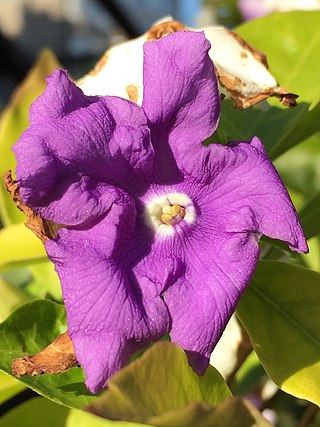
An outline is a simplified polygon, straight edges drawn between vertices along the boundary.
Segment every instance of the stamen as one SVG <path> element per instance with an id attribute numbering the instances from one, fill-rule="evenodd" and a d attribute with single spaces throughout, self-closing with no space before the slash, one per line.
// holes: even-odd
<path id="1" fill-rule="evenodd" d="M 165 214 L 170 214 L 171 216 L 172 210 L 172 206 L 170 205 L 166 205 L 162 207 L 162 213 Z"/>
<path id="2" fill-rule="evenodd" d="M 170 225 L 172 225 L 172 222 L 174 218 L 171 214 L 167 213 L 164 213 L 161 215 L 161 219 L 163 223 Z"/>
<path id="3" fill-rule="evenodd" d="M 145 209 L 146 221 L 160 234 L 165 237 L 172 236 L 176 233 L 178 233 L 187 226 L 195 223 L 196 219 L 196 211 L 191 199 L 183 193 L 171 192 L 162 195 L 153 197 L 145 202 Z"/>
<path id="4" fill-rule="evenodd" d="M 180 221 L 185 215 L 185 208 L 182 206 L 178 204 L 175 204 L 171 205 L 166 205 L 162 207 L 162 213 L 160 217 L 162 222 L 167 225 L 171 225 L 172 226 Z"/>

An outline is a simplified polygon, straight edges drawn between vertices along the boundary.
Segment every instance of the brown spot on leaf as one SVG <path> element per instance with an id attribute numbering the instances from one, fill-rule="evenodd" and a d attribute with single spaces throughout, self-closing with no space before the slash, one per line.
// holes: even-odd
<path id="1" fill-rule="evenodd" d="M 66 372 L 65 371 L 71 368 L 78 365 L 74 351 L 72 342 L 67 332 L 66 332 L 61 335 L 52 343 L 41 351 L 34 355 L 29 355 L 14 359 L 12 363 L 12 372 L 15 377 L 19 378 L 25 375 L 37 376 L 45 373 L 49 374 Z"/>
<path id="2" fill-rule="evenodd" d="M 175 32 L 184 30 L 187 29 L 185 25 L 178 21 L 166 21 L 168 22 L 161 23 L 150 28 L 147 34 L 147 39 L 150 41 L 159 39 L 165 36 Z"/>
<path id="3" fill-rule="evenodd" d="M 244 48 L 249 51 L 253 55 L 256 60 L 262 64 L 268 69 L 268 64 L 266 55 L 265 55 L 261 52 L 253 47 L 247 42 L 243 39 L 237 34 L 229 30 L 227 30 L 232 37 Z"/>
<path id="4" fill-rule="evenodd" d="M 223 70 L 218 67 L 215 67 L 216 72 L 218 80 L 221 86 L 227 89 L 228 92 L 233 101 L 234 108 L 241 109 L 245 109 L 250 107 L 272 96 L 278 98 L 285 106 L 289 107 L 293 107 L 297 105 L 296 99 L 298 98 L 298 95 L 290 93 L 284 88 L 280 86 L 275 88 L 271 88 L 263 91 L 251 97 L 247 97 L 243 95 L 243 88 L 245 87 L 245 83 L 241 81 L 241 79 L 235 76 L 228 74 Z"/>
<path id="5" fill-rule="evenodd" d="M 21 199 L 19 192 L 19 187 L 16 181 L 13 180 L 11 171 L 6 171 L 3 178 L 5 187 L 18 209 L 22 211 L 26 216 L 27 220 L 25 224 L 27 228 L 29 228 L 44 244 L 46 240 L 51 239 L 56 237 L 60 226 L 51 221 L 42 219 L 37 213 L 32 211 L 32 209 L 25 205 Z"/>
<path id="6" fill-rule="evenodd" d="M 133 102 L 137 103 L 138 101 L 138 90 L 137 86 L 133 85 L 128 85 L 126 88 L 127 93 L 130 100 Z"/>
<path id="7" fill-rule="evenodd" d="M 108 58 L 108 53 L 105 53 L 101 58 L 95 65 L 94 69 L 89 72 L 89 75 L 94 77 L 95 76 L 103 69 L 108 61 L 109 57 Z"/>

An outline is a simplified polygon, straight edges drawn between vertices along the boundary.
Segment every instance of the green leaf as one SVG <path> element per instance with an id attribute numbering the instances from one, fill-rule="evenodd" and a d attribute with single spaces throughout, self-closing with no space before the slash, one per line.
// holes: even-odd
<path id="1" fill-rule="evenodd" d="M 66 330 L 65 310 L 63 305 L 57 304 L 47 300 L 35 300 L 21 306 L 2 323 L 0 325 L 0 369 L 11 375 L 11 364 L 13 359 L 29 354 L 36 353 L 54 341 L 55 338 Z M 86 388 L 84 382 L 84 374 L 82 369 L 75 367 L 66 372 L 61 374 L 45 375 L 34 377 L 24 376 L 19 380 L 43 396 L 63 405 L 75 408 L 80 408 L 87 405 L 92 402 L 95 397 Z"/>
<path id="2" fill-rule="evenodd" d="M 229 426 L 236 427 L 271 427 L 271 425 L 249 401 L 237 397 L 233 398 L 229 398 L 215 407 L 205 403 L 192 403 L 181 410 L 176 411 L 172 411 L 161 416 L 151 417 L 148 422 L 144 421 L 143 424 L 135 422 L 118 421 L 107 420 L 92 414 L 76 410 L 71 410 L 67 422 L 66 427 L 106 427 L 110 426 L 129 427 L 141 427 L 145 426 L 168 427 L 225 427 Z"/>
<path id="3" fill-rule="evenodd" d="M 36 64 L 30 71 L 23 83 L 19 87 L 13 96 L 11 102 L 3 112 L 0 119 L 0 149 L 1 153 L 0 160 L 0 176 L 2 177 L 4 172 L 9 169 L 14 171 L 16 162 L 11 147 L 18 139 L 28 125 L 28 113 L 30 104 L 41 94 L 45 87 L 45 77 L 53 72 L 59 65 L 57 60 L 51 51 L 45 50 L 40 56 Z M 24 216 L 16 207 L 2 185 L 0 187 L 0 214 L 4 224 L 18 223 L 24 221 Z"/>
<path id="4" fill-rule="evenodd" d="M 213 406 L 201 403 L 194 403 L 179 411 L 173 411 L 162 416 L 149 418 L 151 423 L 157 427 L 207 427 L 224 427 L 228 426 L 237 427 L 271 427 L 271 425 L 249 401 L 238 397 L 228 399 L 216 406 Z"/>
<path id="5" fill-rule="evenodd" d="M 31 231 L 27 229 L 23 223 L 18 224 L 14 224 L 6 227 L 0 230 L 0 271 L 6 268 L 23 266 L 27 264 L 46 260 L 47 256 L 43 244 Z"/>
<path id="6" fill-rule="evenodd" d="M 299 266 L 273 261 L 264 261 L 259 263 L 253 279 L 238 307 L 238 314 L 249 334 L 256 352 L 267 373 L 281 389 L 295 396 L 320 404 L 320 310 L 320 274 Z"/>
<path id="7" fill-rule="evenodd" d="M 252 351 L 241 366 L 237 372 L 235 378 L 236 382 L 234 390 L 236 395 L 242 395 L 242 396 L 250 394 L 256 387 L 258 383 L 261 384 L 261 379 L 267 376 L 259 360 L 255 351 Z"/>
<path id="8" fill-rule="evenodd" d="M 36 397 L 23 403 L 3 416 L 1 420 L 1 427 L 17 427 L 21 426 L 26 427 L 61 427 L 65 426 L 66 420 L 69 410 L 63 406 L 55 404 L 46 399 L 40 397 Z"/>
<path id="9" fill-rule="evenodd" d="M 271 73 L 276 77 L 277 81 L 291 92 L 299 94 L 297 107 L 290 109 L 284 109 L 277 103 L 270 101 L 271 106 L 266 103 L 257 107 L 242 111 L 233 110 L 229 101 L 223 101 L 223 105 L 220 127 L 220 131 L 228 135 L 230 139 L 237 140 L 250 139 L 255 135 L 259 136 L 265 145 L 270 157 L 274 159 L 295 145 L 320 130 L 320 123 L 318 119 L 320 112 L 320 88 L 316 83 L 320 74 L 320 62 L 317 55 L 320 49 L 320 35 L 317 29 L 320 24 L 320 12 L 299 12 L 274 14 L 257 20 L 251 21 L 235 29 L 240 36 L 267 55 Z"/>
<path id="10" fill-rule="evenodd" d="M 320 114 L 320 103 L 313 109 L 309 111 L 309 105 L 303 102 L 298 104 L 295 108 L 285 110 L 282 108 L 273 106 L 263 110 L 256 107 L 245 110 L 234 110 L 230 100 L 224 100 L 222 103 L 222 112 L 219 126 L 219 130 L 227 135 L 230 140 L 251 140 L 252 136 L 257 136 L 262 140 L 271 159 L 275 159 L 286 151 L 320 130 L 320 124 L 317 119 Z"/>
<path id="11" fill-rule="evenodd" d="M 84 427 L 88 425 L 95 427 L 100 427 L 116 425 L 125 427 L 136 426 L 146 426 L 144 425 L 159 427 L 213 427 L 224 427 L 228 426 L 237 427 L 271 427 L 271 425 L 261 414 L 248 400 L 237 397 L 227 399 L 221 403 L 215 406 L 204 402 L 194 402 L 181 409 L 173 410 L 161 415 L 148 417 L 142 420 L 143 424 L 134 422 L 116 421 L 107 420 L 96 416 L 83 413 L 79 411 L 72 411 L 68 419 L 67 427 Z"/>
<path id="12" fill-rule="evenodd" d="M 209 365 L 205 375 L 199 377 L 188 364 L 186 354 L 177 346 L 169 342 L 157 342 L 139 358 L 124 368 L 109 380 L 108 388 L 91 406 L 93 412 L 107 418 L 132 421 L 140 421 L 152 424 L 149 417 L 157 417 L 172 411 L 177 411 L 175 416 L 180 417 L 180 411 L 191 403 L 200 402 L 213 405 L 223 401 L 232 394 L 223 379 L 216 369 Z M 193 416 L 197 416 L 198 406 L 192 409 Z M 173 421 L 171 425 L 176 425 Z"/>
<path id="13" fill-rule="evenodd" d="M 115 427 L 150 427 L 150 425 L 138 423 L 134 423 L 125 421 L 115 421 L 107 420 L 93 414 L 86 412 L 78 410 L 71 410 L 67 420 L 66 427 L 110 427 L 108 426 Z"/>
<path id="14" fill-rule="evenodd" d="M 302 209 L 299 214 L 300 221 L 307 239 L 314 237 L 320 233 L 320 192 L 314 196 Z"/>
<path id="15" fill-rule="evenodd" d="M 17 394 L 18 393 L 25 389 L 25 385 L 20 382 L 6 374 L 2 372 L 0 372 L 0 404 L 11 398 Z"/>
<path id="16" fill-rule="evenodd" d="M 319 166 L 320 160 L 320 133 L 317 133 L 289 151 L 275 161 L 275 165 L 280 174 L 287 186 L 297 194 L 298 192 L 302 196 L 304 203 L 301 204 L 301 199 L 300 202 L 300 209 L 306 201 L 313 197 L 315 193 L 320 192 L 320 170 Z"/>

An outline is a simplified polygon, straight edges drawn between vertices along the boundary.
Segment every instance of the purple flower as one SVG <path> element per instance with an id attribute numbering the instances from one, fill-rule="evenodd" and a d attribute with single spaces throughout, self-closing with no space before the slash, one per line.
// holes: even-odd
<path id="1" fill-rule="evenodd" d="M 307 252 L 307 246 L 294 208 L 280 178 L 266 154 L 258 138 L 225 146 L 216 144 L 206 147 L 201 143 L 216 130 L 220 112 L 220 100 L 213 65 L 207 54 L 210 45 L 202 33 L 184 31 L 144 45 L 144 95 L 142 107 L 118 97 L 87 97 L 69 80 L 65 72 L 58 70 L 49 77 L 47 88 L 31 107 L 29 127 L 14 148 L 18 162 L 17 175 L 23 201 L 44 217 L 64 225 L 57 238 L 46 243 L 46 249 L 59 274 L 67 311 L 68 327 L 78 360 L 84 368 L 88 388 L 95 392 L 105 385 L 107 379 L 125 364 L 135 351 L 169 332 L 172 340 L 186 350 L 191 364 L 199 374 L 205 372 L 210 355 L 253 272 L 259 256 L 258 240 L 261 234 L 286 241 L 293 250 Z"/>

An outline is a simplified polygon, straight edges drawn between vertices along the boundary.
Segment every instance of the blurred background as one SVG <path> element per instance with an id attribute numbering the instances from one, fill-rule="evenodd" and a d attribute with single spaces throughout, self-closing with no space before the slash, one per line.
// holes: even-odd
<path id="1" fill-rule="evenodd" d="M 17 83 L 22 80 L 42 49 L 48 47 L 52 49 L 60 61 L 70 72 L 74 78 L 78 78 L 91 69 L 99 56 L 111 45 L 138 36 L 144 32 L 158 19 L 168 14 L 190 26 L 201 27 L 214 24 L 221 24 L 232 28 L 244 19 L 251 19 L 275 11 L 294 9 L 311 9 L 320 7 L 320 0 L 154 0 L 150 1 L 146 0 L 0 0 L 0 109 L 4 106 Z"/>
<path id="2" fill-rule="evenodd" d="M 156 20 L 166 15 L 170 15 L 190 26 L 200 26 L 227 21 L 229 25 L 233 25 L 240 21 L 240 17 L 235 0 L 222 1 L 216 0 L 209 1 L 193 0 L 155 0 L 151 1 L 143 0 L 0 0 L 0 106 L 4 107 L 14 87 L 25 75 L 42 49 L 48 47 L 52 49 L 60 61 L 76 79 L 90 70 L 98 58 L 109 46 L 138 36 L 145 32 Z"/>
<path id="3" fill-rule="evenodd" d="M 111 45 L 138 36 L 144 32 L 158 19 L 166 15 L 170 15 L 190 26 L 202 27 L 207 25 L 220 24 L 232 27 L 241 22 L 243 16 L 251 18 L 279 8 L 289 7 L 296 7 L 300 0 L 283 0 L 278 3 L 272 0 L 157 0 L 150 1 L 145 0 L 0 0 L 0 108 L 4 106 L 17 83 L 21 81 L 43 48 L 48 47 L 54 51 L 60 61 L 76 79 L 92 68 L 98 57 Z M 304 7 L 314 7 L 318 1 L 303 0 Z"/>

